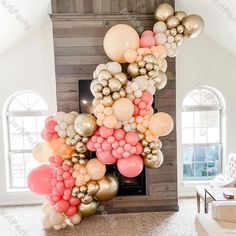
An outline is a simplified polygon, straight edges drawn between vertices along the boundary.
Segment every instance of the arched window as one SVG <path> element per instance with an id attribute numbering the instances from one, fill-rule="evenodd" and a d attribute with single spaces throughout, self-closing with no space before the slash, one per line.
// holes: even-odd
<path id="1" fill-rule="evenodd" d="M 222 145 L 221 134 L 221 115 L 222 107 L 221 100 L 213 90 L 204 87 L 200 87 L 190 92 L 185 98 L 183 102 L 182 119 L 182 132 L 183 154 L 183 180 L 197 180 L 212 179 L 221 172 Z"/>
<path id="2" fill-rule="evenodd" d="M 10 98 L 6 106 L 6 113 L 7 135 L 7 153 L 7 169 L 8 189 L 22 189 L 27 188 L 27 177 L 28 173 L 37 163 L 31 155 L 32 149 L 36 143 L 41 141 L 40 133 L 43 127 L 45 118 L 47 114 L 48 109 L 47 105 L 43 99 L 37 95 L 31 92 L 21 92 Z"/>

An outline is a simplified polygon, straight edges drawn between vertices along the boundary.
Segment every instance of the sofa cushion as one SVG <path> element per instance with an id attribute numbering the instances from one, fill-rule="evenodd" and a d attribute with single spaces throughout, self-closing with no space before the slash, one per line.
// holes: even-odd
<path id="1" fill-rule="evenodd" d="M 198 236 L 231 236 L 236 235 L 236 225 L 235 223 L 223 222 L 217 221 L 213 219 L 210 215 L 206 214 L 198 214 L 195 219 L 195 223 L 196 229 L 198 233 Z"/>

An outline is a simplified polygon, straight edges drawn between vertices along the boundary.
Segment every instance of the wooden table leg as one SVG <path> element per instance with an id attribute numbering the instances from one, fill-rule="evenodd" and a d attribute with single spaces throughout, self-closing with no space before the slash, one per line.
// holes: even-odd
<path id="1" fill-rule="evenodd" d="M 197 193 L 197 212 L 200 213 L 200 196 L 198 192 Z"/>

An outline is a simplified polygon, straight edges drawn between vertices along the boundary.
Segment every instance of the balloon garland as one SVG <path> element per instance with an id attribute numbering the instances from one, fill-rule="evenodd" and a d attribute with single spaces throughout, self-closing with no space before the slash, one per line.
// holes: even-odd
<path id="1" fill-rule="evenodd" d="M 142 172 L 144 165 L 148 168 L 155 169 L 161 166 L 163 162 L 163 155 L 161 151 L 162 144 L 159 138 L 167 135 L 172 131 L 174 123 L 171 117 L 163 112 L 154 113 L 152 105 L 155 92 L 164 88 L 167 83 L 166 71 L 167 67 L 166 56 L 175 57 L 184 37 L 191 38 L 197 37 L 203 29 L 204 23 L 201 17 L 196 15 L 187 16 L 184 11 L 175 12 L 170 4 L 162 3 L 155 11 L 155 23 L 152 30 L 147 30 L 143 32 L 140 38 L 137 32 L 129 25 L 119 24 L 112 27 L 106 34 L 104 38 L 104 49 L 107 55 L 112 61 L 105 64 L 99 64 L 93 74 L 93 79 L 90 86 L 91 91 L 94 97 L 93 103 L 93 114 L 80 114 L 74 111 L 69 113 L 59 112 L 45 120 L 45 125 L 41 135 L 45 142 L 37 144 L 32 151 L 34 158 L 43 164 L 31 170 L 28 176 L 28 186 L 32 192 L 47 196 L 47 202 L 42 206 L 43 220 L 43 225 L 46 229 L 53 228 L 57 230 L 63 229 L 69 224 L 79 224 L 82 217 L 87 217 L 96 213 L 99 202 L 108 201 L 117 195 L 119 183 L 115 175 L 106 173 L 106 165 L 117 165 L 117 169 L 122 175 L 130 178 L 138 176 Z M 91 159 L 87 156 L 88 150 L 96 153 L 96 158 Z M 127 71 L 122 71 L 121 63 L 128 63 Z"/>

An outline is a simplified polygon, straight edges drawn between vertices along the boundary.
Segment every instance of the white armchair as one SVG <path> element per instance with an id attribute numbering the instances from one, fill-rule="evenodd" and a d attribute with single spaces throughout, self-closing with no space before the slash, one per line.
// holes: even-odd
<path id="1" fill-rule="evenodd" d="M 211 186 L 212 187 L 235 187 L 236 181 L 236 153 L 231 153 L 228 160 L 226 170 L 226 174 L 225 176 L 221 174 L 222 175 L 217 176 L 214 180 L 213 179 L 209 185 L 199 185 L 195 187 L 197 196 L 197 208 L 199 214 L 200 212 L 200 200 L 201 198 L 205 200 L 205 193 L 204 188 L 207 187 Z M 208 211 L 208 205 L 211 201 L 212 203 L 212 198 L 207 196 L 205 209 L 205 213 L 209 212 Z"/>
<path id="2" fill-rule="evenodd" d="M 207 214 L 198 214 L 195 219 L 195 225 L 198 236 L 231 236 L 236 235 L 236 201 L 219 201 L 217 202 L 213 202 L 212 204 L 211 211 L 211 215 Z"/>

